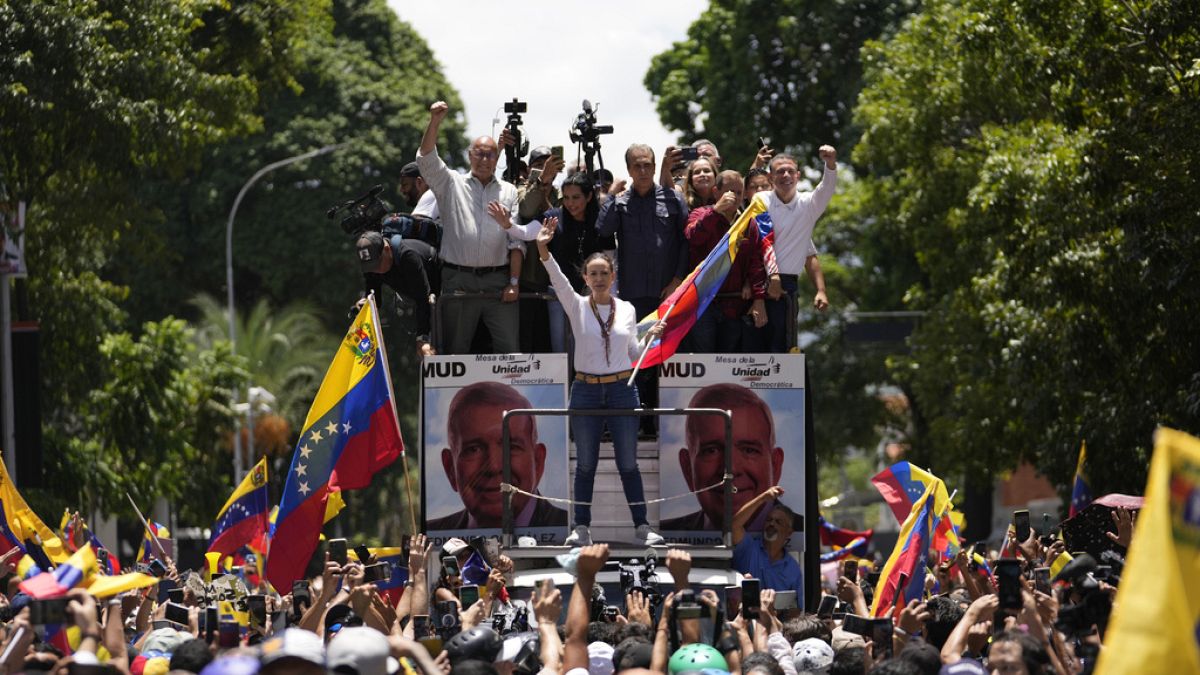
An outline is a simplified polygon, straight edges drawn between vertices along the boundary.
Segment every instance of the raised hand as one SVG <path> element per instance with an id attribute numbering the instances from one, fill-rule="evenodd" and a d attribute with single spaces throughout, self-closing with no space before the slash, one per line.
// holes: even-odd
<path id="1" fill-rule="evenodd" d="M 1111 512 L 1111 516 L 1117 528 L 1117 535 L 1106 531 L 1106 536 L 1115 543 L 1127 549 L 1132 541 L 1135 520 L 1134 514 L 1131 510 L 1123 508 L 1116 508 Z"/>
<path id="2" fill-rule="evenodd" d="M 510 210 L 498 201 L 492 201 L 487 204 L 487 212 L 505 231 L 511 227 L 511 214 Z"/>
<path id="3" fill-rule="evenodd" d="M 609 556 L 609 548 L 607 544 L 597 544 L 588 546 L 582 548 L 577 559 L 576 569 L 577 575 L 580 579 L 588 578 L 593 579 L 603 567 Z"/>
<path id="4" fill-rule="evenodd" d="M 544 222 L 542 227 L 537 236 L 537 242 L 540 247 L 547 247 L 555 236 L 558 223 L 558 217 L 550 217 Z"/>
<path id="5" fill-rule="evenodd" d="M 828 169 L 837 169 L 836 159 L 837 161 L 837 153 L 835 148 L 829 145 L 822 145 L 818 150 L 819 157 L 824 161 Z"/>
<path id="6" fill-rule="evenodd" d="M 444 101 L 437 101 L 430 106 L 430 117 L 432 122 L 439 122 L 446 117 L 449 111 L 449 105 Z"/>

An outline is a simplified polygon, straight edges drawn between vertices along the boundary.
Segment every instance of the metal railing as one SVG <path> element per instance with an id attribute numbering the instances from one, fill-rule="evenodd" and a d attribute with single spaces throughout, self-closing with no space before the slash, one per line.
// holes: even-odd
<path id="1" fill-rule="evenodd" d="M 734 491 L 732 465 L 732 411 L 714 408 L 650 409 L 640 408 L 636 409 L 520 409 L 506 410 L 502 417 L 502 453 L 504 486 L 512 486 L 510 418 L 525 416 L 634 416 L 643 417 L 707 415 L 716 415 L 723 418 L 725 431 L 724 474 L 722 478 L 724 498 L 724 522 L 722 528 L 722 541 L 727 548 L 732 548 L 731 524 L 733 516 L 733 495 Z M 513 536 L 512 489 L 503 489 L 504 507 L 502 526 L 502 545 L 506 548 L 513 546 Z"/>
<path id="2" fill-rule="evenodd" d="M 448 294 L 436 294 L 431 311 L 431 342 L 438 353 L 443 353 L 441 315 L 443 301 L 455 301 L 484 299 L 496 300 L 495 294 L 482 292 L 471 293 L 456 292 Z M 798 305 L 794 294 L 785 293 L 781 298 L 786 304 L 786 314 L 788 318 L 786 329 L 786 343 L 789 349 L 798 345 Z M 549 292 L 519 292 L 518 300 L 538 299 L 547 300 L 556 299 L 556 294 Z M 736 299 L 742 296 L 738 293 L 717 294 L 714 299 Z M 571 330 L 568 324 L 567 331 Z"/>

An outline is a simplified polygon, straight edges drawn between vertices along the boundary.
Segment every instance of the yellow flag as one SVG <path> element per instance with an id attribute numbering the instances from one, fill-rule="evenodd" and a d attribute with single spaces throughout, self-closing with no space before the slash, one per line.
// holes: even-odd
<path id="1" fill-rule="evenodd" d="M 156 584 L 161 580 L 151 575 L 136 572 L 112 576 L 96 576 L 88 587 L 88 593 L 97 598 L 106 598 L 126 591 L 148 587 Z"/>
<path id="2" fill-rule="evenodd" d="M 1097 675 L 1154 671 L 1164 673 L 1200 673 L 1200 439 L 1161 427 L 1155 434 L 1155 445 L 1143 507 L 1138 517 L 1105 641 L 1097 666 Z"/>
<path id="3" fill-rule="evenodd" d="M 328 496 L 324 516 L 323 523 L 327 523 L 335 517 L 345 506 L 345 502 L 341 490 L 331 490 Z"/>

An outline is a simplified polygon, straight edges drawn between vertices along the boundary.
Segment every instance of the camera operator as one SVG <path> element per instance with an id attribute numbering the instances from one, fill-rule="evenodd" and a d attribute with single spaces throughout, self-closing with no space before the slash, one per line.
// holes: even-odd
<path id="1" fill-rule="evenodd" d="M 468 353 L 478 324 L 483 321 L 491 336 L 493 351 L 497 353 L 519 352 L 518 306 L 519 276 L 523 259 L 524 242 L 513 240 L 491 223 L 486 210 L 489 203 L 496 202 L 510 209 L 514 208 L 517 198 L 516 187 L 494 175 L 500 150 L 496 140 L 486 136 L 475 139 L 470 146 L 470 174 L 465 176 L 449 169 L 435 151 L 439 125 L 450 110 L 443 100 L 430 105 L 430 118 L 416 159 L 421 175 L 437 199 L 444 228 L 440 255 L 443 262 L 441 274 L 443 295 L 464 293 L 475 297 L 447 302 L 442 309 L 443 348 L 448 353 Z"/>
<path id="2" fill-rule="evenodd" d="M 437 251 L 426 242 L 414 239 L 405 239 L 397 234 L 388 236 L 376 231 L 366 231 L 359 237 L 356 246 L 363 274 L 365 289 L 363 297 L 355 305 L 356 311 L 365 301 L 365 296 L 373 291 L 379 299 L 383 283 L 413 302 L 417 334 L 417 349 L 420 356 L 434 355 L 429 337 L 430 325 L 430 308 L 433 292 L 429 278 L 436 265 Z"/>
<path id="3" fill-rule="evenodd" d="M 440 215 L 436 198 L 428 185 L 421 176 L 419 168 L 416 162 L 410 162 L 403 167 L 400 172 L 399 190 L 411 208 L 411 216 L 416 217 L 421 217 L 436 221 L 440 221 Z"/>

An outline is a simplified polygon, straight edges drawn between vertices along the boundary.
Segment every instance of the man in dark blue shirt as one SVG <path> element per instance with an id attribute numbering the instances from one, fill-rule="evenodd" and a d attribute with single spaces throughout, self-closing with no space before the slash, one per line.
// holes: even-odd
<path id="1" fill-rule="evenodd" d="M 599 237 L 616 237 L 618 249 L 617 264 L 617 293 L 622 299 L 633 303 L 639 320 L 656 310 L 662 300 L 669 296 L 688 274 L 688 243 L 685 236 L 688 210 L 681 196 L 676 190 L 663 188 L 655 183 L 655 156 L 652 148 L 643 144 L 632 144 L 624 154 L 632 184 L 629 189 L 607 200 L 600 210 L 596 227 Z M 658 402 L 654 373 L 643 370 L 637 378 L 640 401 L 644 407 L 656 407 Z M 642 428 L 644 433 L 654 433 L 653 418 L 645 417 Z"/>
<path id="2" fill-rule="evenodd" d="M 734 544 L 733 565 L 737 571 L 760 580 L 762 589 L 785 590 L 795 590 L 798 606 L 804 607 L 804 592 L 803 573 L 798 561 L 787 552 L 786 547 L 795 529 L 796 514 L 778 500 L 785 491 L 780 487 L 774 486 L 763 492 L 741 508 L 734 516 L 731 526 L 732 540 Z M 773 500 L 774 504 L 768 516 L 761 535 L 747 533 L 744 527 L 761 505 Z"/>

